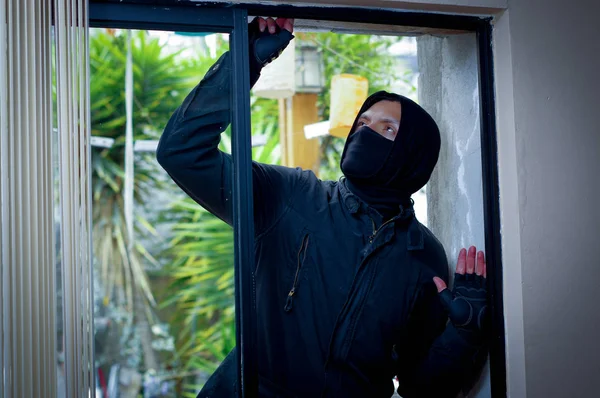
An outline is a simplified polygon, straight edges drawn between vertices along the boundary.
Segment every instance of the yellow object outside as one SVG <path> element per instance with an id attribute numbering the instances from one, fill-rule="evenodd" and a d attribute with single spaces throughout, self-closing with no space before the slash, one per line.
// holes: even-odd
<path id="1" fill-rule="evenodd" d="M 350 74 L 340 74 L 332 77 L 331 88 L 330 117 L 330 125 L 329 134 L 336 137 L 347 138 L 348 134 L 356 116 L 368 95 L 369 84 L 367 79 L 361 76 Z"/>

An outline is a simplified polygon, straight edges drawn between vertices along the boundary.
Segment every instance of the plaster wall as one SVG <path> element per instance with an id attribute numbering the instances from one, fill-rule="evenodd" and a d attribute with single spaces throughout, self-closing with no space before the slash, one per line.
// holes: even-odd
<path id="1" fill-rule="evenodd" d="M 427 187 L 428 225 L 445 247 L 452 276 L 456 263 L 457 252 L 463 247 L 474 245 L 483 250 L 484 244 L 484 227 L 480 127 L 480 104 L 478 76 L 477 40 L 474 34 L 465 34 L 446 37 L 421 36 L 417 39 L 419 67 L 419 103 L 432 115 L 440 128 L 442 142 L 439 161 Z M 490 397 L 489 368 L 485 368 L 481 382 L 470 394 L 474 397 Z"/>

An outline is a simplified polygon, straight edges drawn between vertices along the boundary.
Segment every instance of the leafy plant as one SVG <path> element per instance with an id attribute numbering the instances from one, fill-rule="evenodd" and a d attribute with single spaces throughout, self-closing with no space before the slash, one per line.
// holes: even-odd
<path id="1" fill-rule="evenodd" d="M 92 135 L 113 139 L 114 143 L 108 148 L 94 148 L 92 156 L 93 224 L 93 251 L 95 255 L 95 274 L 103 288 L 103 311 L 124 314 L 112 319 L 120 331 L 122 341 L 124 334 L 138 333 L 144 354 L 145 367 L 158 367 L 151 348 L 150 325 L 153 321 L 151 307 L 156 304 L 147 273 L 147 267 L 158 267 L 157 261 L 141 242 L 142 239 L 153 239 L 157 234 L 150 219 L 141 215 L 145 206 L 161 187 L 162 183 L 153 170 L 146 156 L 136 156 L 136 165 L 134 198 L 137 210 L 135 224 L 136 242 L 131 242 L 127 235 L 124 208 L 125 114 L 125 72 L 127 53 L 127 35 L 115 31 L 95 30 L 90 38 L 90 73 L 91 119 Z M 167 54 L 157 38 L 150 38 L 145 31 L 133 32 L 131 49 L 133 61 L 133 101 L 134 140 L 158 138 L 160 129 L 165 125 L 172 110 L 180 104 L 189 82 L 190 74 L 186 66 L 176 61 L 177 54 Z M 105 348 L 102 355 L 97 357 L 100 363 L 118 363 L 125 360 L 123 346 L 115 343 L 113 334 L 109 334 L 106 340 L 98 342 Z"/>
<path id="2" fill-rule="evenodd" d="M 177 360 L 182 363 L 182 372 L 199 371 L 206 375 L 210 374 L 235 345 L 234 270 L 234 260 L 233 231 L 229 226 L 202 208 L 188 197 L 174 203 L 168 211 L 175 235 L 169 246 L 173 261 L 163 272 L 172 278 L 172 283 L 169 289 L 172 293 L 161 303 L 162 307 L 174 307 L 172 322 L 180 325 L 178 340 Z M 277 107 L 277 102 L 263 99 L 252 98 L 252 124 L 254 132 L 268 137 L 266 145 L 253 149 L 253 158 L 257 161 L 272 164 L 279 163 L 279 149 Z M 222 134 L 221 148 L 225 151 L 230 150 L 230 129 Z"/>

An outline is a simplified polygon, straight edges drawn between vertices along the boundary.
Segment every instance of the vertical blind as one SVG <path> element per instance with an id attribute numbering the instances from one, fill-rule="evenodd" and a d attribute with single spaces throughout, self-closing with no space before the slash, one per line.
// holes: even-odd
<path id="1" fill-rule="evenodd" d="M 93 395 L 94 391 L 92 272 L 91 261 L 91 193 L 90 168 L 91 160 L 90 145 L 91 129 L 89 111 L 89 69 L 87 0 L 54 0 L 54 32 L 56 53 L 57 121 L 58 132 L 61 224 L 61 241 L 63 328 L 65 363 L 65 389 L 67 397 L 81 397 Z"/>
<path id="2" fill-rule="evenodd" d="M 93 332 L 91 278 L 89 148 L 90 128 L 88 90 L 88 57 L 87 0 L 0 0 L 0 280 L 0 361 L 2 365 L 0 376 L 0 398 L 19 397 L 57 397 L 57 377 L 60 367 L 64 366 L 64 390 L 67 397 L 94 396 Z M 65 355 L 64 364 L 58 361 L 56 324 L 58 312 L 65 330 L 61 337 Z M 60 217 L 55 218 L 53 166 L 53 155 L 58 155 L 58 200 Z M 58 153 L 53 153 L 52 130 L 54 122 L 58 130 Z M 57 257 L 55 227 L 57 220 L 60 224 L 60 250 Z M 53 110 L 53 65 L 56 84 L 56 106 Z M 57 282 L 61 282 L 62 302 L 57 302 Z M 61 281 L 56 278 L 56 264 L 60 264 Z M 62 305 L 63 311 L 57 312 L 57 305 Z"/>

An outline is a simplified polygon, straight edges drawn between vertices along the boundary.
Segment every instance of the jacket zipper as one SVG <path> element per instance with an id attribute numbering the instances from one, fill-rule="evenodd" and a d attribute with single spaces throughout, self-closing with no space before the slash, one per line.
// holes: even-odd
<path id="1" fill-rule="evenodd" d="M 337 332 L 341 314 L 344 312 L 349 304 L 349 301 L 346 301 L 337 317 L 331 339 L 330 339 L 327 357 L 324 368 L 325 370 L 325 379 L 327 380 L 328 372 L 327 370 L 329 365 L 332 353 L 334 346 L 335 336 Z M 373 229 L 373 234 L 368 238 L 371 245 L 375 238 L 380 231 L 387 225 L 397 220 L 399 217 L 397 216 L 387 221 L 381 225 L 379 229 L 377 229 L 374 220 L 371 218 Z M 358 272 L 355 276 L 351 286 L 351 290 L 356 289 L 356 284 L 357 278 L 359 273 L 364 271 L 363 265 L 366 259 L 363 259 Z M 327 393 L 327 382 L 326 380 L 326 385 L 321 395 L 322 398 L 325 398 Z"/>
<path id="2" fill-rule="evenodd" d="M 375 238 L 379 232 L 380 231 L 387 225 L 392 222 L 396 220 L 396 217 L 384 222 L 378 230 L 373 219 L 371 219 L 373 227 L 373 233 L 369 238 L 369 243 L 371 243 L 372 244 Z"/>
<path id="3" fill-rule="evenodd" d="M 297 267 L 292 287 L 288 294 L 284 308 L 285 312 L 291 312 L 293 305 L 293 298 L 296 292 L 298 285 L 299 277 L 302 266 L 306 258 L 307 249 L 310 235 L 306 234 L 303 239 L 302 244 L 298 252 L 297 259 Z"/>

